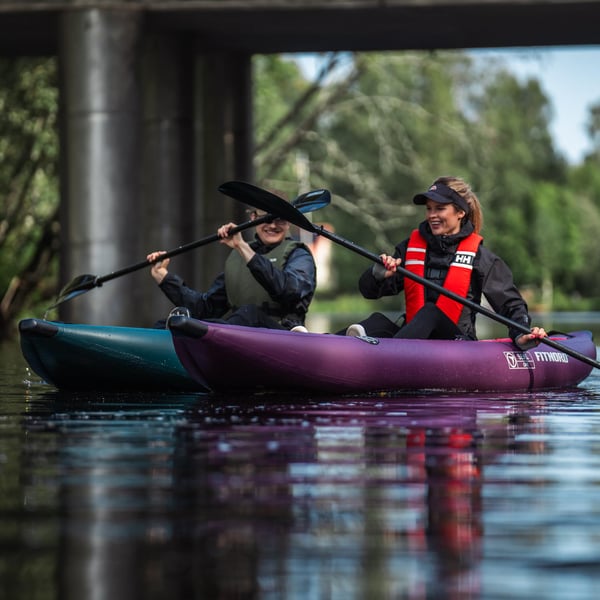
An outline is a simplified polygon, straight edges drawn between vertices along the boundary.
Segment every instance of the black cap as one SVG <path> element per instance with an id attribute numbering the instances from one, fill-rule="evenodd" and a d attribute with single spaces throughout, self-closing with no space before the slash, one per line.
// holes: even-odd
<path id="1" fill-rule="evenodd" d="M 467 213 L 469 212 L 469 206 L 466 200 L 457 192 L 445 184 L 435 183 L 430 186 L 427 192 L 415 195 L 413 199 L 413 202 L 418 205 L 425 205 L 428 199 L 432 200 L 438 203 L 448 204 L 449 203 L 454 203 Z"/>

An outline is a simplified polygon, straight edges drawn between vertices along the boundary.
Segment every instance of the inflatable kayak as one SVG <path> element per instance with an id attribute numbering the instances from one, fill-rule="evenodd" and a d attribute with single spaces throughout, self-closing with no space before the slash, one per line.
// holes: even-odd
<path id="1" fill-rule="evenodd" d="M 175 353 L 170 332 L 161 329 L 100 326 L 81 324 L 68 324 L 37 319 L 26 319 L 19 322 L 20 343 L 22 354 L 32 370 L 46 382 L 60 389 L 69 390 L 158 391 L 207 391 L 204 387 L 191 377 L 182 366 Z"/>
<path id="2" fill-rule="evenodd" d="M 183 365 L 197 383 L 215 392 L 228 392 L 233 390 L 304 392 L 344 395 L 356 393 L 413 391 L 520 392 L 575 387 L 591 373 L 592 365 L 543 343 L 530 351 L 521 351 L 508 339 L 472 341 L 378 339 L 367 337 L 358 338 L 324 334 L 301 333 L 209 323 L 179 316 L 171 319 L 170 324 L 176 353 Z M 596 348 L 590 331 L 578 331 L 550 337 L 567 350 L 595 360 Z"/>

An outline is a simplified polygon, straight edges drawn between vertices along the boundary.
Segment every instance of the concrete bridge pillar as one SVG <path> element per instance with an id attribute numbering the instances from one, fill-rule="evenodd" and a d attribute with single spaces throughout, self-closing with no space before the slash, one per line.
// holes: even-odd
<path id="1" fill-rule="evenodd" d="M 233 179 L 253 182 L 252 154 L 253 138 L 251 64 L 251 55 L 244 53 L 199 53 L 196 65 L 196 100 L 195 104 L 196 150 L 195 187 L 197 191 L 197 209 L 196 230 L 201 236 L 215 233 L 218 227 L 229 220 L 239 223 L 248 218 L 244 211 L 244 206 L 219 193 L 217 189 L 221 183 Z M 217 243 L 208 248 L 201 249 L 195 253 L 197 284 L 205 288 L 222 269 L 229 249 Z"/>
<path id="2" fill-rule="evenodd" d="M 194 37 L 143 33 L 138 11 L 122 9 L 118 10 L 73 10 L 62 15 L 60 52 L 62 121 L 61 224 L 62 233 L 61 278 L 64 284 L 79 274 L 105 275 L 143 260 L 150 250 L 168 250 L 213 234 L 221 223 L 245 219 L 244 207 L 216 191 L 221 183 L 234 178 L 252 181 L 251 56 L 245 53 L 207 53 L 197 49 Z M 112 280 L 60 306 L 60 319 L 101 324 L 147 326 L 167 314 L 171 307 L 145 269 Z M 204 291 L 222 267 L 228 250 L 216 243 L 172 258 L 171 269 L 182 275 L 191 286 Z"/>
<path id="3" fill-rule="evenodd" d="M 145 40 L 142 61 L 142 96 L 141 123 L 142 133 L 141 162 L 141 209 L 138 220 L 140 232 L 138 253 L 142 260 L 151 251 L 172 249 L 197 239 L 194 224 L 197 210 L 193 177 L 195 172 L 193 55 L 189 43 L 167 35 L 152 35 Z M 147 268 L 132 276 L 131 282 L 140 294 L 138 319 L 142 319 L 141 325 L 148 325 L 166 316 L 172 306 L 151 278 Z M 172 268 L 189 282 L 194 282 L 195 271 L 192 252 L 172 259 Z"/>
<path id="4" fill-rule="evenodd" d="M 139 211 L 140 153 L 140 92 L 138 68 L 141 21 L 139 11 L 123 9 L 113 10 L 84 9 L 63 12 L 61 19 L 59 62 L 61 73 L 61 157 L 61 210 L 61 280 L 66 282 L 76 275 L 86 273 L 104 275 L 140 259 L 137 253 L 140 230 Z M 67 320 L 101 324 L 126 322 L 136 313 L 134 303 L 125 300 L 133 295 L 131 279 L 121 278 L 107 283 L 104 288 L 86 293 L 61 306 L 61 317 Z"/>

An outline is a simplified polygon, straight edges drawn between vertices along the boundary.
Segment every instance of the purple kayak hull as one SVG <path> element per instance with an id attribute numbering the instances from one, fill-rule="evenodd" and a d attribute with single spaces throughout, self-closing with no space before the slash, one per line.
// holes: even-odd
<path id="1" fill-rule="evenodd" d="M 517 392 L 575 387 L 590 374 L 593 366 L 543 344 L 528 352 L 519 351 L 509 339 L 470 341 L 374 339 L 282 331 L 208 323 L 182 317 L 171 323 L 175 350 L 183 366 L 197 382 L 215 392 L 225 392 L 234 390 L 308 392 L 331 394 L 349 394 L 384 391 L 418 391 L 423 390 L 481 392 Z M 578 331 L 553 337 L 561 345 L 595 360 L 596 346 L 589 331 Z"/>

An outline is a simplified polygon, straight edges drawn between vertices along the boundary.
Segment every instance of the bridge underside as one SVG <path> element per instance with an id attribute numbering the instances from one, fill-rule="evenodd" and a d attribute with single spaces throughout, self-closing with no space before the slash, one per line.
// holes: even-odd
<path id="1" fill-rule="evenodd" d="M 337 51 L 341 50 L 370 51 L 413 49 L 439 49 L 576 45 L 600 44 L 600 4 L 596 1 L 468 1 L 431 1 L 339 0 L 295 2 L 287 1 L 207 2 L 185 1 L 126 2 L 112 2 L 107 5 L 142 12 L 149 31 L 193 36 L 204 51 L 236 51 L 256 53 Z M 58 46 L 58 17 L 67 4 L 49 1 L 45 9 L 43 2 L 31 3 L 34 8 L 24 9 L 26 3 L 0 6 L 0 54 L 27 54 L 56 53 Z"/>

